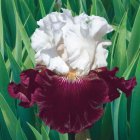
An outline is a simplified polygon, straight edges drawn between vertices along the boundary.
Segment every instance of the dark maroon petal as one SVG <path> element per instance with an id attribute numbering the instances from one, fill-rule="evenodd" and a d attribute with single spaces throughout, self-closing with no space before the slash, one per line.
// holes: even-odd
<path id="1" fill-rule="evenodd" d="M 16 98 L 24 102 L 29 102 L 28 98 L 21 92 L 20 92 L 21 91 L 24 90 L 20 84 L 18 85 L 16 85 L 16 84 L 12 82 L 12 83 L 9 84 L 8 89 L 8 90 L 10 94 L 13 98 Z M 20 89 L 20 91 L 18 90 Z"/>
<path id="2" fill-rule="evenodd" d="M 127 80 L 123 78 L 119 78 L 115 76 L 119 68 L 115 68 L 111 71 L 104 67 L 90 72 L 89 75 L 77 78 L 76 80 L 71 80 L 64 76 L 58 75 L 42 66 L 37 66 L 36 70 L 27 70 L 22 72 L 20 76 L 21 80 L 20 84 L 11 83 L 8 87 L 8 90 L 11 96 L 21 100 L 20 105 L 24 107 L 29 107 L 35 103 L 39 106 L 39 116 L 46 124 L 52 128 L 57 130 L 62 133 L 76 133 L 81 131 L 89 127 L 93 124 L 98 120 L 99 120 L 103 113 L 103 104 L 111 101 L 119 97 L 120 94 L 119 91 L 120 90 L 126 94 L 126 97 L 130 95 L 133 89 L 136 84 L 136 79 L 134 78 Z"/>
<path id="3" fill-rule="evenodd" d="M 103 71 L 101 68 L 99 72 L 97 72 L 99 77 L 105 80 L 106 84 L 108 85 L 109 91 L 106 101 L 107 102 L 108 102 L 112 101 L 120 96 L 119 90 L 120 90 L 125 93 L 127 97 L 131 95 L 132 91 L 136 84 L 136 80 L 137 79 L 133 78 L 129 80 L 125 80 L 124 78 L 119 78 L 115 76 L 116 72 L 117 74 L 118 68 L 114 68 L 114 69 L 110 71 L 105 68 L 103 68 Z"/>
<path id="4" fill-rule="evenodd" d="M 9 84 L 8 89 L 9 94 L 14 98 L 21 100 L 20 104 L 18 104 L 24 107 L 29 107 L 33 105 L 34 101 L 32 99 L 32 95 L 37 87 L 37 84 L 34 82 L 36 77 L 38 73 L 36 70 L 30 69 L 29 70 L 23 71 L 20 75 L 21 82 L 18 84 L 13 83 L 13 82 Z"/>
<path id="5" fill-rule="evenodd" d="M 39 115 L 42 120 L 48 125 L 52 128 L 57 130 L 63 133 L 69 132 L 70 133 L 74 132 L 79 132 L 86 128 L 90 126 L 102 116 L 103 112 L 102 104 L 106 98 L 108 94 L 108 88 L 104 80 L 100 79 L 96 73 L 92 73 L 91 77 L 89 76 L 84 77 L 73 81 L 68 80 L 66 77 L 61 77 L 49 72 L 47 70 L 42 72 L 36 77 L 36 81 L 41 86 L 35 91 L 34 98 L 35 102 L 38 104 L 40 111 Z"/>

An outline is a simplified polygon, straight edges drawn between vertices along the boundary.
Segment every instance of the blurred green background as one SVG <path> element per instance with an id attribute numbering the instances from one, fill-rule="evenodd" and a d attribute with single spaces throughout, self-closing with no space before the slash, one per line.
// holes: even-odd
<path id="1" fill-rule="evenodd" d="M 72 10 L 73 15 L 77 15 L 83 12 L 87 13 L 89 15 L 96 15 L 105 17 L 110 24 L 114 27 L 115 31 L 107 36 L 108 39 L 112 40 L 113 44 L 109 48 L 108 67 L 110 69 L 117 65 L 120 69 L 118 76 L 122 76 L 127 79 L 131 77 L 136 76 L 138 84 L 133 91 L 132 96 L 127 99 L 122 94 L 120 98 L 113 102 L 105 105 L 105 112 L 103 117 L 90 129 L 77 135 L 76 140 L 86 140 L 86 138 L 90 138 L 92 140 L 140 140 L 140 0 L 62 0 L 62 7 L 67 8 Z M 19 75 L 22 70 L 34 67 L 34 53 L 30 45 L 30 37 L 37 27 L 36 21 L 53 11 L 60 11 L 60 6 L 59 1 L 51 0 L 0 0 L 0 140 L 68 140 L 68 134 L 62 134 L 50 129 L 42 123 L 37 116 L 37 107 L 26 109 L 18 106 L 18 101 L 11 98 L 7 92 L 7 86 L 10 81 L 19 82 Z"/>

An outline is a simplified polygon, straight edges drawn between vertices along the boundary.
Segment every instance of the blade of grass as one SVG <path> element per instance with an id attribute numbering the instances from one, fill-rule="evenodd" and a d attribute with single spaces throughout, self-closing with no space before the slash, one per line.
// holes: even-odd
<path id="1" fill-rule="evenodd" d="M 53 0 L 51 5 L 49 9 L 49 13 L 51 13 L 53 10 L 55 4 L 55 0 Z"/>
<path id="2" fill-rule="evenodd" d="M 59 132 L 59 136 L 60 140 L 68 140 L 68 134 L 60 134 Z"/>
<path id="3" fill-rule="evenodd" d="M 117 40 L 115 43 L 116 47 L 115 48 L 114 59 L 113 63 L 115 64 L 113 65 L 119 67 L 119 71 L 118 75 L 121 76 L 121 75 L 125 70 L 127 66 L 127 59 L 126 54 L 127 56 L 126 51 L 126 35 L 127 29 L 126 31 L 127 23 L 127 12 L 126 12 L 123 17 L 122 22 L 121 20 L 121 25 L 119 27 L 119 32 Z"/>
<path id="4" fill-rule="evenodd" d="M 140 93 L 139 95 L 140 87 L 140 58 L 139 60 L 136 71 L 135 75 L 137 78 L 137 85 L 134 90 L 134 93 L 132 95 L 131 107 L 130 118 L 130 131 L 131 129 L 130 134 L 130 140 L 135 140 L 133 139 L 138 140 L 140 139 L 140 132 L 139 134 L 140 126 L 140 120 L 139 122 L 140 114 L 139 108 L 140 104 Z"/>
<path id="5" fill-rule="evenodd" d="M 6 26 L 8 30 L 7 31 L 9 32 L 6 32 L 7 36 L 9 35 L 9 42 L 10 40 L 9 44 L 10 42 L 9 46 L 12 48 L 14 46 L 15 42 L 16 30 L 15 31 L 16 26 L 15 21 L 15 16 L 14 11 L 12 6 L 12 2 L 13 1 L 6 0 L 2 1 L 3 3 L 4 9 L 3 13 L 3 17 L 5 21 Z"/>
<path id="6" fill-rule="evenodd" d="M 24 27 L 18 14 L 16 8 L 14 1 L 12 1 L 12 3 L 15 15 L 16 19 L 16 24 L 18 27 L 21 34 L 21 37 L 25 45 L 25 46 L 30 58 L 31 59 L 33 64 L 34 64 L 34 53 L 31 47 L 30 40 L 30 38 L 29 38 L 27 33 Z"/>
<path id="7" fill-rule="evenodd" d="M 119 113 L 118 119 L 119 117 L 118 126 L 118 130 L 119 140 L 125 140 L 123 139 L 128 140 L 128 135 L 127 120 L 127 99 L 125 95 L 123 93 L 120 100 Z"/>
<path id="8" fill-rule="evenodd" d="M 5 65 L 5 63 L 2 57 L 1 52 L 0 54 L 0 91 L 4 97 L 7 101 L 9 105 L 10 105 L 13 110 L 14 111 L 15 111 L 14 104 L 14 100 L 11 98 L 10 97 L 7 90 L 7 87 L 9 83 L 9 79 L 7 71 Z"/>
<path id="9" fill-rule="evenodd" d="M 26 1 L 24 0 L 19 0 L 21 13 L 20 15 L 18 12 L 20 19 L 22 19 L 24 24 L 22 25 L 26 28 L 25 29 L 29 36 L 31 36 L 36 28 L 37 28 L 37 22 L 36 22 L 34 17 L 31 11 L 28 6 Z"/>
<path id="10" fill-rule="evenodd" d="M 140 7 L 139 7 L 136 17 L 134 23 L 132 31 L 131 39 L 127 50 L 128 56 L 128 63 L 131 63 L 131 61 L 133 57 L 137 51 L 140 43 L 140 33 L 138 29 L 139 29 L 140 22 L 139 18 L 140 20 Z"/>
<path id="11" fill-rule="evenodd" d="M 80 13 L 84 13 L 83 12 L 87 13 L 87 9 L 85 0 L 79 0 L 80 9 Z"/>
<path id="12" fill-rule="evenodd" d="M 46 12 L 44 7 L 43 4 L 42 0 L 39 0 L 39 2 L 41 13 L 42 17 L 46 16 Z"/>
<path id="13" fill-rule="evenodd" d="M 44 126 L 42 125 L 41 129 L 42 139 L 43 140 L 50 140 L 49 135 L 46 130 Z"/>
<path id="14" fill-rule="evenodd" d="M 74 13 L 79 14 L 80 10 L 80 6 L 78 1 L 76 0 L 70 1 L 72 0 L 67 0 L 70 2 L 68 2 L 71 8 Z"/>
<path id="15" fill-rule="evenodd" d="M 115 13 L 115 15 L 114 19 L 116 23 L 120 23 L 121 18 L 122 20 L 122 16 L 123 16 L 125 11 L 121 0 L 112 0 Z"/>
<path id="16" fill-rule="evenodd" d="M 92 0 L 91 10 L 90 15 L 96 15 L 104 17 L 109 21 L 105 8 L 102 2 L 103 1 L 97 0 Z"/>
<path id="17" fill-rule="evenodd" d="M 3 28 L 3 22 L 2 15 L 2 11 L 1 7 L 2 9 L 1 0 L 0 1 L 0 34 L 1 32 L 0 39 L 0 49 L 3 59 L 4 57 L 4 41 Z"/>
<path id="18" fill-rule="evenodd" d="M 112 38 L 112 42 L 113 42 L 111 47 L 110 48 L 110 53 L 108 59 L 109 62 L 110 60 L 109 65 L 110 69 L 111 69 L 115 66 L 114 63 L 116 60 L 114 59 L 120 59 L 118 57 L 114 58 L 114 56 L 116 49 L 116 44 L 119 34 L 121 31 L 121 26 L 124 20 L 124 18 L 126 15 L 126 13 L 125 13 L 120 23 L 116 29 L 115 32 L 114 36 Z M 115 60 L 115 61 L 114 62 L 114 60 Z"/>
<path id="19" fill-rule="evenodd" d="M 42 0 L 43 5 L 46 12 L 44 13 L 48 14 L 53 11 L 55 3 L 55 0 Z"/>
<path id="20" fill-rule="evenodd" d="M 22 130 L 21 126 L 20 125 L 20 121 L 17 121 L 16 128 L 16 140 L 27 140 L 27 137 L 26 136 Z"/>
<path id="21" fill-rule="evenodd" d="M 10 60 L 11 67 L 13 75 L 13 78 L 16 83 L 18 83 L 20 81 L 19 77 L 21 70 L 19 66 L 15 60 L 15 59 L 12 54 L 8 46 L 6 46 L 6 48 L 9 60 Z"/>
<path id="22" fill-rule="evenodd" d="M 30 128 L 34 134 L 36 138 L 36 140 L 42 140 L 42 136 L 41 135 L 33 126 L 28 123 L 27 123 Z"/>
<path id="23" fill-rule="evenodd" d="M 58 132 L 54 130 L 50 130 L 49 136 L 50 138 L 50 140 L 60 140 L 59 133 Z"/>
<path id="24" fill-rule="evenodd" d="M 102 119 L 101 119 L 97 121 L 92 127 L 89 132 L 90 132 L 91 139 L 97 140 L 101 139 L 100 138 L 101 131 Z"/>
<path id="25" fill-rule="evenodd" d="M 21 38 L 19 29 L 18 29 L 16 25 L 16 41 L 15 45 L 14 52 L 15 59 L 19 66 L 20 65 L 21 67 L 22 59 L 22 39 Z"/>
<path id="26" fill-rule="evenodd" d="M 1 93 L 0 96 L 0 106 L 3 116 L 5 123 L 8 129 L 10 135 L 12 139 L 12 140 L 16 140 L 16 132 L 15 129 L 16 131 L 16 126 L 18 122 L 16 118 L 16 117 L 13 112 L 10 108 L 8 104 L 2 95 Z M 21 128 L 20 131 L 23 135 L 24 132 L 22 132 Z"/>
<path id="27" fill-rule="evenodd" d="M 119 128 L 118 124 L 119 120 L 119 109 L 121 108 L 120 104 L 121 102 L 122 94 L 121 97 L 117 99 L 117 100 L 112 103 L 111 102 L 112 116 L 113 122 L 114 136 L 114 140 L 119 140 Z M 131 63 L 127 68 L 125 72 L 124 72 L 122 77 L 126 77 L 124 78 L 128 79 L 132 71 L 134 66 L 137 64 L 137 60 L 139 59 L 140 55 L 140 50 L 138 50 L 133 59 Z M 124 134 L 125 136 L 126 129 L 123 131 L 125 131 Z M 126 124 L 126 121 L 125 122 Z"/>
<path id="28" fill-rule="evenodd" d="M 107 104 L 105 108 L 105 112 L 102 120 L 101 131 L 100 140 L 110 140 L 113 134 L 112 122 L 111 113 L 111 105 L 109 104 Z"/>

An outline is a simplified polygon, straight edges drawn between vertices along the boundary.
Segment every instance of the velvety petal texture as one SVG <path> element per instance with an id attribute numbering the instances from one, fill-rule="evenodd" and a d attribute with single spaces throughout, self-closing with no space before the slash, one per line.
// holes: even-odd
<path id="1" fill-rule="evenodd" d="M 39 116 L 47 125 L 56 130 L 62 133 L 74 133 L 79 132 L 89 127 L 95 123 L 103 114 L 103 104 L 109 102 L 110 102 L 119 97 L 120 94 L 119 91 L 120 90 L 128 96 L 131 94 L 132 90 L 136 84 L 136 80 L 137 79 L 133 78 L 129 80 L 124 80 L 124 78 L 119 78 L 115 76 L 115 75 L 118 70 L 119 69 L 115 68 L 111 71 L 104 67 L 99 69 L 93 70 L 87 75 L 82 77 L 76 77 L 74 80 L 70 79 L 66 76 L 61 76 L 45 68 L 27 70 L 21 73 L 21 81 L 19 84 L 11 83 L 8 88 L 8 90 L 11 96 L 20 100 L 21 100 L 21 106 L 25 107 L 29 107 L 35 103 L 39 106 Z"/>
<path id="2" fill-rule="evenodd" d="M 32 97 L 37 87 L 37 85 L 35 81 L 35 79 L 38 73 L 38 71 L 31 69 L 26 70 L 28 71 L 23 71 L 20 75 L 21 82 L 18 84 L 17 84 L 13 82 L 10 83 L 8 87 L 9 94 L 14 98 L 19 99 L 21 101 L 20 104 L 21 106 L 25 107 L 29 107 L 33 105 L 34 104 L 34 100 L 33 102 Z"/>

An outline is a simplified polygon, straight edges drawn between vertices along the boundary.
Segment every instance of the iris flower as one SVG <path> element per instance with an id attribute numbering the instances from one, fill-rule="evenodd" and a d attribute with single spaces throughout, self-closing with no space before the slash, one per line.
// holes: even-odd
<path id="1" fill-rule="evenodd" d="M 31 45 L 35 52 L 36 67 L 33 69 L 28 69 L 22 72 L 20 76 L 21 82 L 17 84 L 13 82 L 9 84 L 8 89 L 10 95 L 14 98 L 21 100 L 19 105 L 28 108 L 36 104 L 39 106 L 39 116 L 45 123 L 45 124 L 62 133 L 76 133 L 92 126 L 96 121 L 100 119 L 104 112 L 103 106 L 104 104 L 112 101 L 120 96 L 120 90 L 128 97 L 136 84 L 135 78 L 126 81 L 124 78 L 119 78 L 115 76 L 118 70 L 116 67 L 111 70 L 107 69 L 107 60 L 108 53 L 107 46 L 111 45 L 110 41 L 103 38 L 106 34 L 114 30 L 103 17 L 95 16 L 88 16 L 87 14 L 83 13 L 78 16 L 73 17 L 70 11 L 64 8 L 62 13 L 57 12 L 53 12 L 37 22 L 39 26 L 32 35 L 31 40 Z"/>

